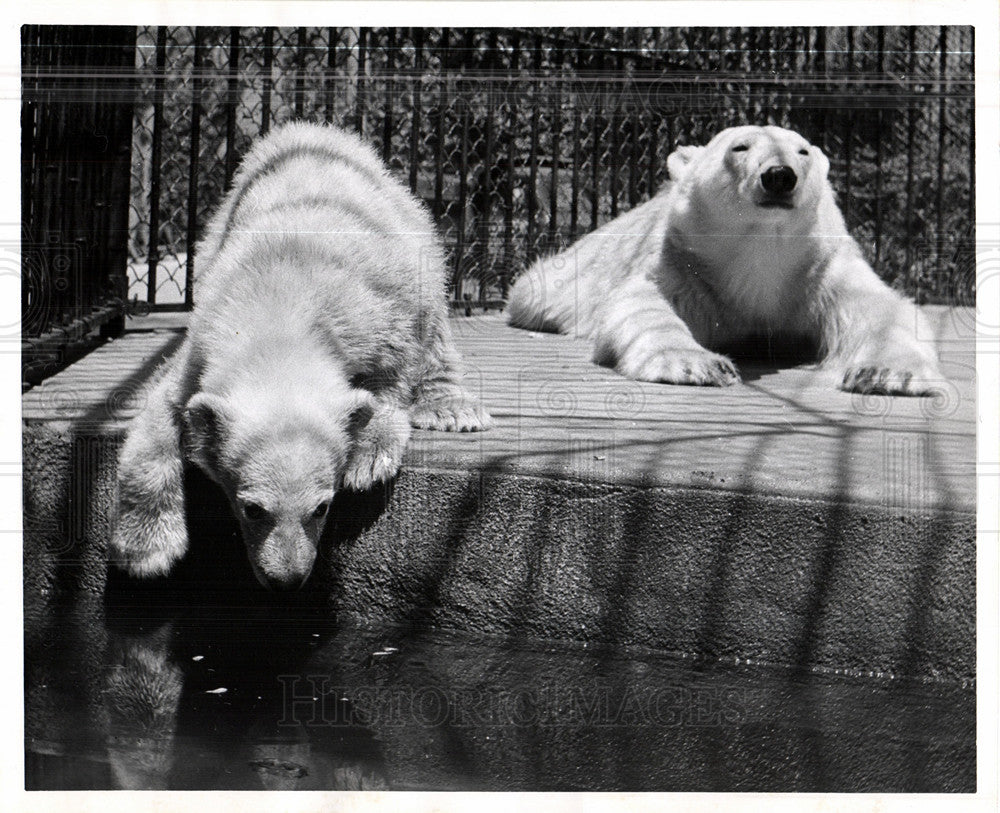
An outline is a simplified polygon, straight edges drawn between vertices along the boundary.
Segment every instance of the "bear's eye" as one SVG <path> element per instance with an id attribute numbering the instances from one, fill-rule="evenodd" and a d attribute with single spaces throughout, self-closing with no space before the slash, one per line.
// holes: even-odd
<path id="1" fill-rule="evenodd" d="M 327 513 L 329 509 L 329 502 L 324 501 L 317 506 L 312 513 L 312 516 L 317 519 L 324 517 Z"/>
<path id="2" fill-rule="evenodd" d="M 740 144 L 733 147 L 732 150 L 734 152 L 739 152 L 746 151 L 750 148 L 748 144 Z"/>
<path id="3" fill-rule="evenodd" d="M 249 502 L 244 504 L 243 509 L 246 518 L 252 521 L 260 521 L 267 517 L 267 511 L 260 504 Z"/>
<path id="4" fill-rule="evenodd" d="M 798 151 L 800 155 L 807 155 L 809 154 L 808 149 L 804 148 L 803 148 Z"/>

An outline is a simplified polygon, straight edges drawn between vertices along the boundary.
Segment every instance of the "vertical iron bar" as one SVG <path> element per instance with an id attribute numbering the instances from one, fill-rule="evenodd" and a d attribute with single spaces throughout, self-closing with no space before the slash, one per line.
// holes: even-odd
<path id="1" fill-rule="evenodd" d="M 95 287 L 92 273 L 94 222 L 95 165 L 91 151 L 77 144 L 75 148 L 74 169 L 78 199 L 72 227 L 73 238 L 80 251 L 78 256 L 80 263 L 75 276 L 73 317 L 77 318 L 90 311 L 94 301 Z M 102 132 L 97 123 L 97 90 L 94 78 L 96 70 L 103 62 L 107 47 L 107 42 L 100 42 L 100 47 L 93 47 L 96 36 L 84 28 L 79 39 L 80 49 L 75 65 L 80 71 L 79 108 L 80 114 L 75 126 L 85 133 Z"/>
<path id="2" fill-rule="evenodd" d="M 580 175 L 581 163 L 581 145 L 580 141 L 581 133 L 581 112 L 579 104 L 573 103 L 573 123 L 572 138 L 573 142 L 572 163 L 571 192 L 570 233 L 570 241 L 575 240 L 578 232 L 579 220 Z M 579 97 L 574 96 L 574 102 Z"/>
<path id="3" fill-rule="evenodd" d="M 70 242 L 67 219 L 74 203 L 70 178 L 71 174 L 68 150 L 69 141 L 68 134 L 69 123 L 74 117 L 75 112 L 70 104 L 62 107 L 52 137 L 53 142 L 50 157 L 55 177 L 53 193 L 54 206 L 50 211 L 49 222 L 51 226 L 45 241 L 57 240 L 60 247 Z M 73 269 L 72 252 L 66 255 L 67 265 L 64 276 L 56 279 L 64 284 L 57 286 L 58 318 L 63 322 L 67 321 L 70 305 L 70 281 Z M 63 30 L 57 43 L 54 56 L 61 69 L 72 64 L 72 29 Z M 51 97 L 57 102 L 62 98 L 62 91 L 55 79 Z"/>
<path id="4" fill-rule="evenodd" d="M 845 172 L 846 176 L 844 206 L 844 210 L 849 219 L 852 209 L 853 179 L 852 167 L 853 143 L 853 133 L 854 115 L 846 115 L 845 120 Z M 848 82 L 852 81 L 858 72 L 855 65 L 854 28 L 849 26 L 847 30 L 848 64 Z M 850 83 L 846 86 L 850 89 Z"/>
<path id="5" fill-rule="evenodd" d="M 417 194 L 417 184 L 422 104 L 423 56 L 423 29 L 419 27 L 411 30 L 414 40 L 415 56 L 414 69 L 411 79 L 412 109 L 410 150 L 409 183 L 411 193 Z"/>
<path id="6" fill-rule="evenodd" d="M 810 141 L 816 142 L 816 114 L 810 109 L 815 103 L 814 99 L 818 94 L 811 58 L 812 28 L 802 27 L 796 31 L 796 44 L 801 33 L 802 39 L 802 47 L 795 50 L 793 63 L 800 78 L 796 109 L 798 113 L 793 120 L 796 129 L 804 130 Z M 801 56 L 801 68 L 799 62 Z"/>
<path id="7" fill-rule="evenodd" d="M 775 84 L 773 90 L 774 111 L 772 121 L 779 126 L 788 127 L 787 113 L 789 104 L 788 95 L 789 88 L 788 81 L 789 72 L 788 67 L 788 30 L 784 28 L 774 30 L 774 53 L 773 60 Z"/>
<path id="8" fill-rule="evenodd" d="M 392 157 L 392 133 L 394 122 L 394 75 L 396 60 L 396 32 L 395 28 L 389 28 L 386 49 L 387 64 L 386 64 L 385 109 L 383 125 L 382 158 L 388 164 Z"/>
<path id="9" fill-rule="evenodd" d="M 820 95 L 821 103 L 821 109 L 819 115 L 819 131 L 821 135 L 822 150 L 829 155 L 829 100 L 830 88 L 827 58 L 827 45 L 826 28 L 821 26 L 816 29 L 816 45 L 814 54 L 817 62 L 817 72 L 819 76 L 822 90 Z"/>
<path id="10" fill-rule="evenodd" d="M 638 172 L 639 150 L 639 116 L 637 106 L 633 106 L 630 116 L 630 144 L 628 185 L 629 207 L 634 208 L 638 201 Z"/>
<path id="11" fill-rule="evenodd" d="M 459 72 L 456 96 L 459 102 L 461 139 L 460 146 L 458 238 L 456 248 L 454 285 L 455 299 L 460 301 L 464 298 L 462 289 L 464 280 L 468 197 L 469 119 L 470 115 L 469 94 L 470 90 L 465 78 L 465 73 L 468 62 L 468 54 L 473 53 L 472 41 L 473 33 L 471 29 L 465 29 L 462 39 L 463 43 L 459 47 L 461 55 L 459 61 Z"/>
<path id="12" fill-rule="evenodd" d="M 809 90 L 807 67 L 804 58 L 805 46 L 800 46 L 800 38 L 805 33 L 801 27 L 792 27 L 790 36 L 789 73 L 794 78 L 790 88 L 788 102 L 789 107 L 788 118 L 790 128 L 803 131 L 812 140 L 811 122 L 801 115 L 805 95 Z M 803 64 L 800 66 L 800 57 L 803 57 Z"/>
<path id="13" fill-rule="evenodd" d="M 298 121 L 304 117 L 306 56 L 307 45 L 306 30 L 304 26 L 297 27 L 295 62 L 294 116 Z"/>
<path id="14" fill-rule="evenodd" d="M 560 144 L 562 132 L 562 93 L 564 48 L 561 39 L 556 46 L 553 78 L 555 83 L 552 105 L 553 105 L 551 135 L 552 142 L 551 149 L 550 189 L 548 237 L 550 251 L 557 247 L 556 239 L 558 223 L 558 174 L 560 159 Z"/>
<path id="15" fill-rule="evenodd" d="M 327 63 L 324 73 L 324 96 L 325 120 L 329 125 L 334 122 L 336 91 L 335 85 L 336 79 L 336 64 L 338 33 L 337 27 L 328 27 Z"/>
<path id="16" fill-rule="evenodd" d="M 159 203 L 161 187 L 162 141 L 166 49 L 166 27 L 161 25 L 157 29 L 156 51 L 154 71 L 154 112 L 151 154 L 151 176 L 149 200 L 149 232 L 147 286 L 147 302 L 152 305 L 156 299 L 157 266 L 159 258 Z"/>
<path id="17" fill-rule="evenodd" d="M 589 54 L 588 65 L 591 75 L 591 84 L 593 88 L 594 108 L 590 133 L 592 149 L 591 164 L 591 186 L 592 190 L 590 220 L 590 229 L 594 230 L 598 228 L 600 200 L 600 180 L 601 146 L 602 102 L 603 89 L 599 73 L 593 70 L 594 64 L 594 54 Z"/>
<path id="18" fill-rule="evenodd" d="M 650 118 L 650 125 L 647 130 L 648 136 L 648 148 L 647 152 L 649 157 L 648 161 L 647 194 L 650 198 L 655 195 L 658 186 L 657 181 L 657 175 L 660 163 L 658 154 L 659 144 L 659 127 L 661 118 L 658 112 L 654 112 Z"/>
<path id="19" fill-rule="evenodd" d="M 529 164 L 529 187 L 527 191 L 527 263 L 533 262 L 538 253 L 536 244 L 537 188 L 539 139 L 539 120 L 541 103 L 538 77 L 540 73 L 541 57 L 541 37 L 536 33 L 533 37 L 533 44 L 532 48 L 534 75 L 532 82 L 532 109 L 530 131 Z"/>
<path id="20" fill-rule="evenodd" d="M 87 184 L 88 193 L 84 200 L 92 200 L 93 216 L 89 224 L 87 274 L 86 308 L 88 312 L 95 310 L 101 304 L 104 293 L 103 278 L 107 268 L 105 250 L 105 242 L 109 227 L 108 184 L 111 179 L 111 165 L 108 161 L 111 144 L 110 138 L 112 131 L 110 116 L 112 109 L 107 100 L 108 79 L 112 71 L 112 55 L 115 49 L 113 29 L 103 29 L 109 33 L 103 54 L 98 50 L 96 63 L 103 76 L 92 80 L 90 84 L 90 103 L 94 132 L 104 134 L 108 139 L 104 148 L 97 148 L 96 160 L 89 161 Z"/>
<path id="21" fill-rule="evenodd" d="M 972 274 L 973 296 L 975 289 L 975 248 L 976 226 L 976 183 L 975 160 L 976 130 L 975 121 L 976 117 L 975 96 L 975 31 L 974 27 L 969 27 L 969 73 L 965 79 L 969 104 L 969 110 L 967 119 L 970 123 L 968 151 L 968 171 L 970 186 L 968 193 L 968 210 L 967 215 L 968 221 L 966 235 L 973 260 Z M 975 301 L 964 303 L 975 305 Z"/>
<path id="22" fill-rule="evenodd" d="M 665 160 L 661 160 L 660 153 L 660 130 L 665 117 L 665 109 L 669 109 L 670 99 L 661 92 L 657 92 L 650 97 L 653 101 L 651 109 L 650 124 L 649 174 L 647 182 L 648 196 L 654 195 L 664 176 Z M 654 41 L 656 47 L 650 67 L 656 76 L 660 74 L 667 69 L 667 63 L 658 35 Z M 719 71 L 725 76 L 725 66 L 722 61 L 722 42 L 720 39 L 720 58 Z M 715 86 L 721 97 L 725 93 L 725 85 L 720 83 Z M 669 150 L 671 144 L 667 143 L 665 147 Z"/>
<path id="23" fill-rule="evenodd" d="M 915 34 L 916 28 L 911 25 L 908 29 L 908 63 L 906 91 L 907 95 L 907 130 L 906 153 L 905 208 L 904 216 L 905 256 L 906 271 L 910 274 L 913 264 L 913 243 L 917 236 L 914 232 L 913 197 L 915 138 L 915 102 L 917 59 Z M 921 279 L 922 275 L 918 270 L 917 279 Z"/>
<path id="24" fill-rule="evenodd" d="M 746 106 L 743 112 L 745 119 L 749 121 L 753 119 L 753 85 L 749 80 L 751 75 L 749 61 L 749 55 L 751 51 L 749 40 L 752 29 L 738 27 L 734 29 L 736 36 L 736 45 L 734 59 L 739 75 L 742 75 L 745 81 L 739 85 L 742 92 L 738 95 L 742 99 L 746 99 Z"/>
<path id="25" fill-rule="evenodd" d="M 759 52 L 762 56 L 762 61 L 767 71 L 766 77 L 762 78 L 760 100 L 761 109 L 760 114 L 760 122 L 767 124 L 773 124 L 773 98 L 774 86 L 770 82 L 774 75 L 774 60 L 776 56 L 774 45 L 771 35 L 773 29 L 764 28 L 759 29 L 758 42 Z"/>
<path id="26" fill-rule="evenodd" d="M 443 199 L 443 158 L 445 134 L 444 125 L 447 107 L 449 74 L 448 63 L 448 46 L 449 32 L 447 28 L 442 28 L 440 40 L 440 65 L 438 107 L 436 123 L 434 161 L 435 169 L 433 210 L 435 222 L 440 222 L 444 214 Z"/>
<path id="27" fill-rule="evenodd" d="M 356 84 L 356 95 L 355 126 L 359 135 L 363 136 L 365 127 L 365 106 L 366 80 L 365 75 L 366 69 L 367 29 L 360 26 L 358 38 L 358 70 Z"/>
<path id="28" fill-rule="evenodd" d="M 263 65 L 262 69 L 263 77 L 260 135 L 266 135 L 270 129 L 271 121 L 271 103 L 273 84 L 272 70 L 273 60 L 273 40 L 274 28 L 269 26 L 264 28 L 263 41 Z"/>
<path id="29" fill-rule="evenodd" d="M 513 35 L 511 59 L 506 81 L 507 131 L 505 135 L 507 146 L 507 152 L 504 191 L 504 249 L 503 272 L 501 276 L 501 297 L 506 300 L 511 276 L 514 268 L 513 245 L 513 191 L 515 178 L 517 117 L 516 105 L 513 96 L 518 87 L 516 76 L 518 71 L 520 51 L 520 33 L 515 31 Z"/>
<path id="30" fill-rule="evenodd" d="M 619 107 L 616 101 L 611 110 L 611 121 L 610 126 L 611 132 L 610 177 L 610 213 L 612 218 L 617 217 L 618 213 L 618 205 L 620 158 L 620 131 Z M 622 75 L 622 64 L 620 53 L 617 57 L 617 77 Z M 607 53 L 601 61 L 606 66 Z M 605 66 L 604 75 L 608 73 Z"/>
<path id="31" fill-rule="evenodd" d="M 891 139 L 891 131 L 886 135 L 884 125 L 884 112 L 880 105 L 876 112 L 877 129 L 878 134 L 876 138 L 875 149 L 875 162 L 874 223 L 874 261 L 877 268 L 881 259 L 882 237 L 882 199 L 884 163 L 882 159 L 884 151 L 883 138 Z M 885 26 L 878 26 L 876 38 L 876 71 L 879 93 L 883 92 L 886 85 L 885 78 Z"/>
<path id="32" fill-rule="evenodd" d="M 239 33 L 239 27 L 230 27 L 230 45 L 228 71 L 228 80 L 226 114 L 226 143 L 225 166 L 225 189 L 229 189 L 235 168 L 236 158 L 236 110 L 238 102 Z"/>
<path id="33" fill-rule="evenodd" d="M 23 234 L 34 235 L 32 183 L 37 169 L 37 148 L 35 143 L 38 123 L 38 93 L 37 66 L 35 62 L 36 52 L 38 47 L 37 34 L 38 26 L 26 25 L 22 29 L 21 55 L 22 59 L 21 166 L 21 218 Z M 23 300 L 22 307 L 27 308 L 31 303 Z M 22 283 L 26 279 L 26 275 L 22 275 Z M 22 257 L 27 255 L 22 250 Z"/>
<path id="34" fill-rule="evenodd" d="M 125 304 L 128 289 L 129 231 L 129 195 L 131 184 L 131 152 L 134 124 L 136 91 L 138 86 L 136 71 L 137 28 L 130 27 L 122 51 L 119 66 L 127 100 L 116 105 L 114 121 L 113 140 L 115 155 L 113 170 L 110 174 L 108 200 L 110 204 L 109 233 L 110 244 L 107 256 L 107 270 L 110 281 L 111 296 L 117 299 L 121 307 L 121 313 L 102 329 L 102 335 L 114 338 L 122 334 L 125 324 Z"/>
<path id="35" fill-rule="evenodd" d="M 481 305 L 485 306 L 485 294 L 487 278 L 491 269 L 489 249 L 492 211 L 493 183 L 495 97 L 494 79 L 497 65 L 497 31 L 494 27 L 489 33 L 486 83 L 487 105 L 485 127 L 485 147 L 481 170 L 481 180 L 480 189 L 482 198 L 481 209 L 476 213 L 479 220 L 478 238 L 479 242 L 478 253 L 479 298 Z"/>
<path id="36" fill-rule="evenodd" d="M 759 28 L 752 27 L 747 29 L 746 70 L 748 93 L 748 121 L 760 122 L 760 107 L 761 85 L 756 81 L 754 59 L 759 57 L 761 50 L 759 43 Z"/>
<path id="37" fill-rule="evenodd" d="M 39 25 L 26 25 L 22 30 L 22 74 L 24 106 L 22 113 L 22 177 L 22 262 L 21 285 L 23 313 L 34 313 L 37 302 L 35 298 L 43 295 L 45 283 L 40 265 L 42 258 L 37 254 L 42 238 L 39 220 L 39 206 L 41 198 L 37 193 L 44 171 L 41 160 L 43 144 L 39 71 L 42 46 Z M 22 320 L 22 336 L 33 336 L 45 329 L 45 324 L 38 324 L 34 321 Z M 29 251 L 33 243 L 35 251 Z"/>
<path id="38" fill-rule="evenodd" d="M 466 214 L 468 195 L 468 184 L 467 180 L 468 166 L 468 151 L 469 119 L 468 100 L 462 92 L 461 86 L 457 96 L 460 112 L 461 142 L 460 147 L 459 184 L 459 205 L 457 231 L 457 240 L 455 256 L 455 264 L 453 280 L 454 298 L 458 300 L 462 299 L 462 277 L 465 242 Z"/>
<path id="39" fill-rule="evenodd" d="M 53 231 L 62 245 L 71 244 L 72 213 L 76 204 L 76 198 L 73 180 L 74 174 L 72 165 L 71 144 L 69 133 L 71 122 L 75 121 L 77 114 L 74 103 L 70 102 L 62 111 L 56 142 L 57 188 L 61 193 L 53 219 L 55 226 Z M 72 275 L 76 265 L 73 254 L 68 254 L 67 270 L 61 278 L 61 297 L 60 318 L 63 323 L 68 322 L 72 306 Z M 62 46 L 61 68 L 65 71 L 72 68 L 74 57 L 74 30 L 69 28 Z M 60 98 L 64 91 L 57 84 L 56 99 Z M 76 97 L 76 87 L 69 91 L 74 101 Z"/>
<path id="40" fill-rule="evenodd" d="M 51 292 L 52 307 L 46 313 L 34 334 L 45 332 L 58 317 L 58 310 L 60 293 L 46 274 L 46 269 L 50 268 L 49 244 L 54 238 L 52 218 L 58 208 L 56 177 L 58 164 L 55 154 L 55 137 L 59 124 L 58 107 L 52 104 L 54 95 L 51 76 L 46 77 L 41 71 L 42 65 L 58 65 L 57 44 L 62 29 L 46 31 L 39 25 L 37 33 L 36 73 L 38 88 L 37 120 L 38 128 L 35 138 L 36 149 L 34 186 L 32 196 L 35 208 L 33 218 L 34 232 L 29 236 L 39 247 L 39 285 L 45 293 Z M 44 115 L 47 110 L 54 111 L 49 115 Z"/>
<path id="41" fill-rule="evenodd" d="M 934 282 L 935 293 L 939 288 L 943 271 L 943 255 L 945 246 L 944 225 L 944 173 L 947 123 L 946 116 L 946 94 L 948 90 L 947 63 L 947 26 L 941 26 L 939 38 L 938 127 L 936 174 L 936 207 L 935 238 L 937 242 L 936 259 L 937 257 L 936 276 Z"/>
<path id="42" fill-rule="evenodd" d="M 729 38 L 728 29 L 723 26 L 716 29 L 718 40 L 718 70 L 720 74 L 720 80 L 716 86 L 721 99 L 729 99 L 732 95 L 731 83 L 729 81 L 729 67 L 730 59 L 728 48 Z M 665 59 L 662 50 L 658 50 L 654 68 L 662 71 Z M 663 120 L 661 112 L 657 109 L 657 126 L 654 132 L 659 133 L 659 126 Z"/>
<path id="43" fill-rule="evenodd" d="M 650 124 L 648 128 L 649 145 L 648 150 L 649 155 L 647 185 L 647 194 L 650 198 L 655 194 L 657 187 L 657 177 L 660 165 L 659 154 L 659 130 L 663 116 L 661 106 L 666 100 L 658 96 L 650 96 L 652 104 L 650 106 Z M 653 75 L 661 75 L 665 67 L 665 61 L 659 41 L 655 40 L 656 49 L 653 53 L 650 65 Z M 721 27 L 717 30 L 718 42 L 718 71 L 725 75 L 725 58 L 723 33 Z M 725 92 L 724 86 L 720 84 L 717 88 L 721 98 Z"/>
<path id="44" fill-rule="evenodd" d="M 185 275 L 185 308 L 189 310 L 193 307 L 194 268 L 198 203 L 198 184 L 200 149 L 200 131 L 203 53 L 200 48 L 201 32 L 200 27 L 195 27 L 193 45 L 194 50 L 193 61 L 193 69 L 191 127 L 189 154 L 190 158 L 186 234 L 186 249 L 187 253 Z"/>

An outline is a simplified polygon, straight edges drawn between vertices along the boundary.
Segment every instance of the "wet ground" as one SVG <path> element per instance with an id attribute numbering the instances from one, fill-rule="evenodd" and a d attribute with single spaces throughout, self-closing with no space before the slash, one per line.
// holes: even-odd
<path id="1" fill-rule="evenodd" d="M 250 586 L 220 592 L 217 586 L 142 585 L 112 578 L 103 602 L 80 600 L 66 608 L 61 632 L 43 645 L 27 642 L 27 788 L 31 789 L 297 789 L 747 791 L 975 791 L 975 687 L 868 675 L 803 672 L 753 663 L 711 664 L 647 650 L 458 635 L 420 627 L 382 629 L 332 620 L 317 597 L 306 592 L 282 607 Z"/>

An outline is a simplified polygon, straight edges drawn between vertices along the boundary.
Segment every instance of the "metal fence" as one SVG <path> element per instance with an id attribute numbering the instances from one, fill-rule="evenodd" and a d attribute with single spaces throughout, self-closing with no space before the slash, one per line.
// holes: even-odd
<path id="1" fill-rule="evenodd" d="M 207 212 L 223 193 L 239 157 L 254 137 L 287 118 L 321 120 L 357 129 L 433 212 L 450 251 L 454 296 L 486 304 L 501 301 L 513 275 L 540 252 L 554 250 L 649 197 L 665 179 L 665 157 L 679 143 L 702 143 L 726 125 L 769 122 L 797 129 L 826 150 L 848 224 L 870 259 L 890 283 L 923 300 L 970 303 L 974 294 L 973 231 L 973 29 L 923 27 L 743 29 L 502 29 L 140 28 L 136 64 L 141 83 L 134 147 L 130 294 L 151 303 L 190 306 L 194 298 L 192 242 Z"/>
<path id="2" fill-rule="evenodd" d="M 513 276 L 539 253 L 555 250 L 649 197 L 665 180 L 666 155 L 680 143 L 703 143 L 721 128 L 738 123 L 775 123 L 796 129 L 825 148 L 849 227 L 876 268 L 891 284 L 925 301 L 971 304 L 974 296 L 974 42 L 970 27 L 593 29 L 123 28 L 26 26 L 22 33 L 23 63 L 24 336 L 39 338 L 28 355 L 47 360 L 49 337 L 73 338 L 102 321 L 118 329 L 126 290 L 132 308 L 189 308 L 195 300 L 195 239 L 253 138 L 287 119 L 323 120 L 358 130 L 433 212 L 450 253 L 453 300 L 487 305 L 501 303 Z M 125 176 L 131 119 L 131 189 Z"/>
<path id="3" fill-rule="evenodd" d="M 84 27 L 26 26 L 22 29 L 21 222 L 22 367 L 26 381 L 36 381 L 65 362 L 69 354 L 96 328 L 111 336 L 123 328 L 130 160 L 133 125 L 135 27 Z"/>

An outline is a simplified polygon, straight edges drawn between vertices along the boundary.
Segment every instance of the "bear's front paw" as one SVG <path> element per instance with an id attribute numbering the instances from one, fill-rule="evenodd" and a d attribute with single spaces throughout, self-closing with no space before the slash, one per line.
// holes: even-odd
<path id="1" fill-rule="evenodd" d="M 357 435 L 344 474 L 343 486 L 358 491 L 368 490 L 376 483 L 389 480 L 398 472 L 410 433 L 410 428 L 405 412 L 393 404 L 388 404 L 379 409 Z"/>
<path id="2" fill-rule="evenodd" d="M 726 357 L 706 350 L 662 348 L 636 357 L 623 359 L 618 366 L 619 372 L 626 376 L 637 380 L 673 384 L 727 387 L 740 382 L 740 376 L 734 364 Z"/>
<path id="3" fill-rule="evenodd" d="M 492 419 L 475 397 L 463 392 L 457 392 L 452 395 L 444 395 L 420 401 L 410 411 L 410 424 L 417 428 L 444 431 L 467 432 L 483 431 L 492 427 Z"/>
<path id="4" fill-rule="evenodd" d="M 343 483 L 345 487 L 357 491 L 365 491 L 373 487 L 377 483 L 390 480 L 395 476 L 399 469 L 402 457 L 402 449 L 386 449 L 373 446 L 367 446 L 355 449 L 345 470 Z"/>
<path id="5" fill-rule="evenodd" d="M 841 385 L 843 390 L 865 394 L 903 395 L 917 396 L 933 394 L 942 391 L 946 385 L 943 376 L 937 368 L 922 361 L 911 364 L 881 364 L 875 363 L 854 365 L 846 369 Z"/>
<path id="6" fill-rule="evenodd" d="M 108 553 L 109 561 L 120 569 L 135 577 L 146 578 L 166 575 L 172 567 L 187 551 L 188 543 L 186 523 L 183 512 L 165 507 L 158 511 L 142 506 L 121 502 L 114 531 L 111 538 Z"/>

